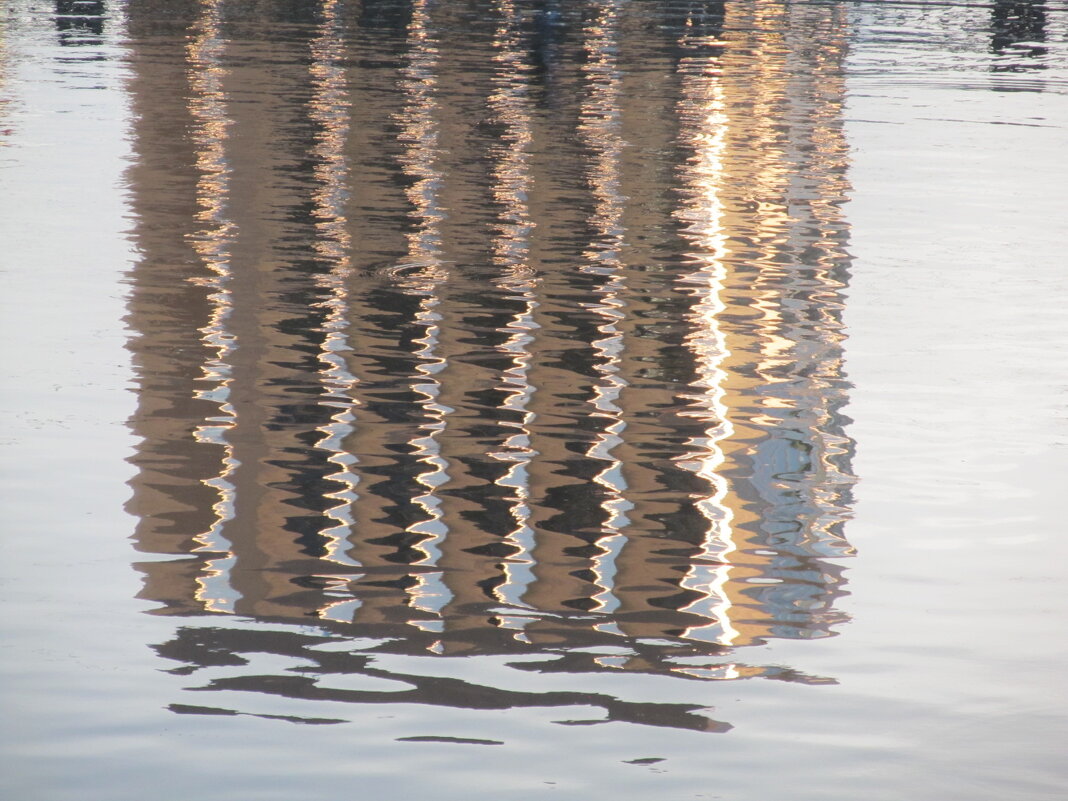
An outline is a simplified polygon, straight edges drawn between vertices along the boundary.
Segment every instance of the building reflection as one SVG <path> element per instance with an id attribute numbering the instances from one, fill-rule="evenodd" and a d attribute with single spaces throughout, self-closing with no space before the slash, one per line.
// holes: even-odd
<path id="1" fill-rule="evenodd" d="M 686 704 L 630 703 L 591 693 L 527 693 L 382 669 L 375 654 L 422 656 L 544 655 L 513 667 L 544 672 L 649 673 L 694 680 L 756 677 L 821 682 L 785 668 L 744 663 L 743 645 L 832 635 L 844 582 L 837 557 L 848 556 L 852 442 L 844 432 L 841 309 L 847 275 L 846 150 L 841 131 L 845 18 L 837 6 L 586 2 L 574 7 L 503 0 L 444 6 L 422 2 L 229 3 L 132 0 L 127 7 L 136 160 L 128 175 L 139 261 L 131 272 L 128 320 L 140 401 L 131 425 L 138 438 L 131 502 L 146 600 L 181 623 L 159 654 L 207 677 L 201 689 L 245 690 L 310 700 L 369 703 L 410 702 L 480 708 L 593 705 L 615 720 L 715 731 L 727 728 Z M 213 675 L 213 669 L 255 662 L 259 654 L 292 659 L 303 675 Z M 378 692 L 329 689 L 337 673 L 401 681 L 411 689 Z M 174 711 L 227 714 L 233 711 L 183 702 Z"/>

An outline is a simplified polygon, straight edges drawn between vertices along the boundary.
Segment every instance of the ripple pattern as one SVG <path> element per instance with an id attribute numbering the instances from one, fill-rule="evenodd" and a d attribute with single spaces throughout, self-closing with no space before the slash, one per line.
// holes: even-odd
<path id="1" fill-rule="evenodd" d="M 154 647 L 182 673 L 205 672 L 201 690 L 236 690 L 342 703 L 409 702 L 479 708 L 594 705 L 610 720 L 711 731 L 729 729 L 688 704 L 627 702 L 590 692 L 527 692 L 383 667 L 386 654 L 430 657 L 523 656 L 512 668 L 545 673 L 646 673 L 697 681 L 763 677 L 815 683 L 834 680 L 746 661 L 744 648 L 774 638 L 830 637 L 840 623 L 852 482 L 841 315 L 848 276 L 847 152 L 841 131 L 848 18 L 837 5 L 635 3 L 595 0 L 569 5 L 498 0 L 466 4 L 324 0 L 297 8 L 267 3 L 254 15 L 228 0 L 182 3 L 160 17 L 156 3 L 143 0 L 127 8 L 137 162 L 128 172 L 140 260 L 129 276 L 130 343 L 139 377 L 132 497 L 146 598 L 178 623 L 173 639 Z M 232 670 L 267 655 L 300 663 L 302 674 Z M 181 702 L 175 713 L 234 715 L 240 711 Z M 332 680 L 358 675 L 380 689 L 343 689 Z"/>

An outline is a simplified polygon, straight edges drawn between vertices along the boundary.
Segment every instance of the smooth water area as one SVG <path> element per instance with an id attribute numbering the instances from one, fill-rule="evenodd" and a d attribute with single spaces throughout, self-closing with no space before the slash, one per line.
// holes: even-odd
<path id="1" fill-rule="evenodd" d="M 1068 466 L 1068 6 L 1022 0 L 967 3 L 620 0 L 308 0 L 11 0 L 0 9 L 0 271 L 3 333 L 2 738 L 0 796 L 17 801 L 380 799 L 1063 799 L 1068 792 L 1068 704 L 1062 678 L 1068 651 L 1068 537 L 1062 503 Z"/>

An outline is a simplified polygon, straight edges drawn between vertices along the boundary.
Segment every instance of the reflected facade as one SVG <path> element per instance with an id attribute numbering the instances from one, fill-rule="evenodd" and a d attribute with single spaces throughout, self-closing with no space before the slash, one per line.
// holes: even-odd
<path id="1" fill-rule="evenodd" d="M 174 639 L 153 646 L 178 672 L 202 676 L 198 690 L 237 690 L 343 703 L 419 703 L 490 709 L 532 706 L 595 706 L 610 720 L 713 731 L 729 727 L 699 711 L 706 704 L 638 703 L 586 692 L 523 692 L 380 667 L 380 654 L 439 659 L 516 655 L 515 669 L 564 673 L 653 673 L 690 681 L 763 677 L 816 683 L 834 680 L 748 661 L 745 648 L 776 638 L 819 638 L 835 632 L 851 501 L 851 442 L 845 430 L 841 311 L 849 264 L 845 217 L 847 154 L 841 128 L 846 17 L 836 5 L 485 1 L 454 4 L 326 0 L 315 3 L 131 0 L 127 6 L 135 162 L 128 175 L 138 261 L 130 274 L 128 320 L 138 393 L 132 496 L 144 599 L 176 621 Z M 337 674 L 359 674 L 409 685 L 394 691 L 345 690 L 331 685 Z M 253 666 L 259 654 L 290 659 L 301 671 L 266 675 Z M 174 712 L 230 714 L 234 711 L 183 694 Z"/>

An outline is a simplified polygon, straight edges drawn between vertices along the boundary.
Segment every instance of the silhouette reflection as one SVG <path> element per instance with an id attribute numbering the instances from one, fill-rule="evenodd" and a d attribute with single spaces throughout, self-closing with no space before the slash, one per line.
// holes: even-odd
<path id="1" fill-rule="evenodd" d="M 852 442 L 844 431 L 841 310 L 847 275 L 846 150 L 841 131 L 845 12 L 833 5 L 644 3 L 398 2 L 236 3 L 214 0 L 169 5 L 133 0 L 128 5 L 135 162 L 128 173 L 140 259 L 131 272 L 128 321 L 139 388 L 131 501 L 146 598 L 180 621 L 173 639 L 153 647 L 179 673 L 204 677 L 191 691 L 240 691 L 335 703 L 415 703 L 481 709 L 594 706 L 606 720 L 723 732 L 698 704 L 628 702 L 590 691 L 521 692 L 434 673 L 439 660 L 503 656 L 514 670 L 548 673 L 653 674 L 694 681 L 761 677 L 814 684 L 833 680 L 736 660 L 766 639 L 832 635 L 845 582 L 836 558 L 852 554 L 843 530 L 850 508 Z M 184 714 L 244 714 L 184 697 L 171 708 Z M 341 689 L 332 681 L 343 674 L 383 683 L 380 689 Z M 330 717 L 274 716 L 311 724 L 343 720 Z M 260 674 L 256 662 L 293 666 Z"/>
<path id="2" fill-rule="evenodd" d="M 103 35 L 107 9 L 103 0 L 55 0 L 53 21 L 59 37 L 60 46 L 96 45 L 100 43 Z"/>
<path id="3" fill-rule="evenodd" d="M 999 55 L 1009 52 L 1030 57 L 1043 56 L 1049 51 L 1040 44 L 1046 41 L 1046 3 L 1032 0 L 995 0 L 991 8 L 991 51 Z"/>

